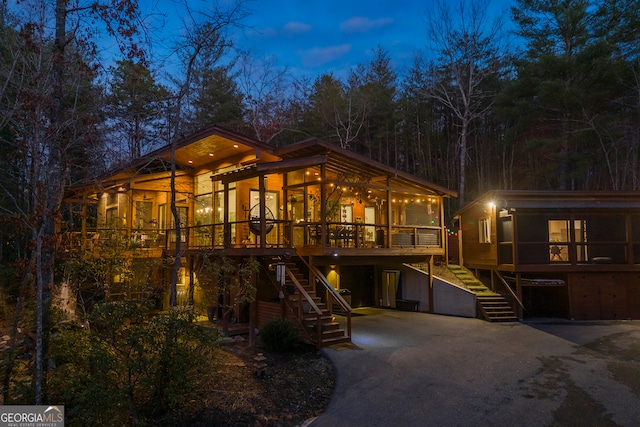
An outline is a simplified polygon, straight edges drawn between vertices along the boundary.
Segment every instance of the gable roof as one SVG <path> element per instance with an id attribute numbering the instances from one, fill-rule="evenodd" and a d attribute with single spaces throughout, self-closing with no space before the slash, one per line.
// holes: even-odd
<path id="1" fill-rule="evenodd" d="M 305 158 L 323 155 L 328 157 L 327 170 L 338 175 L 356 175 L 366 181 L 375 182 L 384 179 L 389 176 L 393 182 L 406 187 L 420 189 L 427 188 L 440 195 L 450 197 L 456 197 L 458 193 L 446 188 L 383 164 L 371 159 L 316 138 L 311 138 L 274 150 L 274 154 L 282 159 Z"/>

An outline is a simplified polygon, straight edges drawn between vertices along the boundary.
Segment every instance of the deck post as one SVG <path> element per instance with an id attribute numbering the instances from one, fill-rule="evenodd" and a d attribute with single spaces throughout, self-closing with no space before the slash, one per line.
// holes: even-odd
<path id="1" fill-rule="evenodd" d="M 428 291 L 429 299 L 429 312 L 432 313 L 434 312 L 434 303 L 433 298 L 434 300 L 433 286 L 434 256 L 432 255 L 430 256 L 429 257 L 428 267 L 429 283 L 429 293 Z"/>
<path id="2" fill-rule="evenodd" d="M 521 275 L 520 273 L 516 273 L 516 294 L 519 300 L 522 301 L 522 286 Z M 519 304 L 518 303 L 516 307 L 517 309 L 517 315 L 519 319 L 523 319 L 523 307 Z"/>

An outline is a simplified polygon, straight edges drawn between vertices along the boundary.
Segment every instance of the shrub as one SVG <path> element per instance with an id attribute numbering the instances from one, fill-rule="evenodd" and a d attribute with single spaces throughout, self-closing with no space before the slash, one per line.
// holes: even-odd
<path id="1" fill-rule="evenodd" d="M 298 347 L 300 343 L 299 332 L 296 324 L 289 319 L 274 319 L 265 324 L 260 331 L 260 335 L 262 342 L 268 350 L 276 352 L 283 352 L 292 350 Z"/>
<path id="2" fill-rule="evenodd" d="M 52 337 L 51 354 L 57 366 L 50 372 L 49 383 L 52 399 L 68 406 L 68 425 L 140 425 L 153 424 L 151 420 L 167 411 L 179 408 L 195 397 L 195 385 L 204 370 L 212 368 L 207 365 L 217 340 L 217 329 L 200 330 L 193 321 L 193 314 L 190 310 L 173 309 L 150 318 L 144 306 L 134 301 L 99 303 L 90 316 L 90 329 L 62 329 Z"/>

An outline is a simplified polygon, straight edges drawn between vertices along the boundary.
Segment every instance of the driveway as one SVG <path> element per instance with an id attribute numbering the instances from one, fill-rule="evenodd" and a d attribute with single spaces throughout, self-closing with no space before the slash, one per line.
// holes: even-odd
<path id="1" fill-rule="evenodd" d="M 597 322 L 541 321 L 521 323 L 489 323 L 482 320 L 378 309 L 365 309 L 353 319 L 353 348 L 337 350 L 330 348 L 324 350 L 337 369 L 336 389 L 326 412 L 311 423 L 311 427 L 360 426 L 640 426 L 640 321 Z"/>

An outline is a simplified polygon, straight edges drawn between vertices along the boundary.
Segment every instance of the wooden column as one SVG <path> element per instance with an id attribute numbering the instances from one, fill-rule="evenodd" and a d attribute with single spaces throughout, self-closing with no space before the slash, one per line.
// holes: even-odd
<path id="1" fill-rule="evenodd" d="M 428 268 L 429 280 L 429 293 L 428 291 L 429 299 L 429 312 L 432 313 L 434 312 L 434 305 L 433 280 L 434 262 L 433 260 L 434 258 L 432 254 L 429 258 Z"/>
<path id="2" fill-rule="evenodd" d="M 229 223 L 229 183 L 224 181 L 224 189 L 223 193 L 224 207 L 223 217 L 224 227 L 224 240 L 223 244 L 224 248 L 230 247 L 231 243 L 231 227 Z"/>
<path id="3" fill-rule="evenodd" d="M 521 302 L 522 300 L 522 288 L 521 275 L 520 273 L 516 273 L 516 293 L 517 297 Z M 523 309 L 520 304 L 516 304 L 517 311 L 517 315 L 519 319 L 523 319 Z"/>
<path id="4" fill-rule="evenodd" d="M 320 184 L 321 192 L 321 222 L 320 243 L 320 247 L 322 248 L 326 247 L 327 239 L 327 232 L 328 234 L 326 216 L 327 212 L 326 205 L 327 200 L 326 199 L 326 168 L 325 164 L 320 165 L 321 175 L 321 186 Z"/>
<path id="5" fill-rule="evenodd" d="M 266 248 L 266 198 L 265 179 L 265 175 L 261 174 L 258 178 L 259 182 L 259 197 L 260 233 L 260 248 Z"/>

